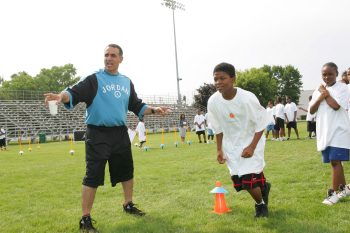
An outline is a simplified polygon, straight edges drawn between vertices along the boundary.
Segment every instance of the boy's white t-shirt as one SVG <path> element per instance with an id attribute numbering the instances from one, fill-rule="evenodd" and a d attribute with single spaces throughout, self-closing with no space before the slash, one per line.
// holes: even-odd
<path id="1" fill-rule="evenodd" d="M 275 110 L 275 116 L 284 120 L 285 120 L 285 108 L 283 104 L 279 103 L 277 105 L 276 103 Z"/>
<path id="2" fill-rule="evenodd" d="M 146 131 L 144 123 L 140 121 L 137 126 L 136 129 L 136 130 L 138 134 L 139 142 L 146 141 L 146 137 L 145 133 Z"/>
<path id="3" fill-rule="evenodd" d="M 297 107 L 295 103 L 293 102 L 289 103 L 287 103 L 284 108 L 284 110 L 288 118 L 288 121 L 292 121 L 296 121 L 297 120 L 295 117 L 295 120 L 294 119 L 295 115 L 294 115 L 297 110 Z"/>
<path id="4" fill-rule="evenodd" d="M 216 134 L 223 133 L 223 142 L 222 146 L 227 166 L 231 175 L 237 175 L 241 176 L 246 174 L 262 172 L 265 165 L 264 157 L 265 137 L 261 137 L 259 141 L 252 157 L 248 158 L 241 157 L 244 148 L 246 148 L 251 142 L 256 132 L 264 131 L 268 121 L 267 113 L 264 107 L 262 107 L 254 94 L 238 87 L 236 95 L 232 100 L 225 100 L 220 92 L 215 93 L 208 99 L 208 117 Z"/>
<path id="5" fill-rule="evenodd" d="M 306 117 L 306 121 L 313 121 L 317 120 L 315 119 L 316 117 L 316 113 L 312 114 L 310 112 L 310 103 L 312 102 L 309 102 L 308 107 L 308 109 Z"/>
<path id="6" fill-rule="evenodd" d="M 207 123 L 207 129 L 213 130 L 210 122 L 208 119 L 208 113 L 206 113 L 205 116 L 204 116 Z"/>
<path id="7" fill-rule="evenodd" d="M 317 143 L 317 150 L 321 151 L 325 150 L 327 146 L 350 149 L 350 120 L 347 113 L 348 103 L 350 96 L 346 84 L 337 82 L 331 87 L 326 87 L 330 94 L 341 107 L 337 110 L 332 109 L 324 100 L 320 103 L 319 107 L 316 113 L 316 121 Z M 313 93 L 310 105 L 314 103 L 318 98 L 321 95 L 317 88 Z"/>
<path id="8" fill-rule="evenodd" d="M 195 127 L 196 131 L 203 131 L 205 130 L 205 126 L 204 121 L 205 123 L 205 117 L 203 115 L 199 115 L 197 114 L 194 119 L 194 123 L 199 123 L 198 124 L 199 126 L 202 122 L 203 124 L 202 123 L 201 127 L 199 127 L 195 124 Z"/>
<path id="9" fill-rule="evenodd" d="M 274 108 L 268 107 L 266 109 L 268 120 L 267 126 L 268 125 L 273 125 L 275 124 L 275 120 L 273 116 L 274 114 Z"/>

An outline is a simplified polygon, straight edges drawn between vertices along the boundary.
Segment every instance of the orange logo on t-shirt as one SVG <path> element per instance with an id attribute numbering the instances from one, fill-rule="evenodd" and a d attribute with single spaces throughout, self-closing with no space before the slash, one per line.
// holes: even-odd
<path id="1" fill-rule="evenodd" d="M 236 116 L 232 113 L 230 113 L 229 116 L 230 118 L 234 118 Z"/>

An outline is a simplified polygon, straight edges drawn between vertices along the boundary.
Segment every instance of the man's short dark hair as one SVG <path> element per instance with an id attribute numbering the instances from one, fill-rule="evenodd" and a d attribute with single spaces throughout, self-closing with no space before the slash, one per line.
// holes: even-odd
<path id="1" fill-rule="evenodd" d="M 232 78 L 236 76 L 235 72 L 235 68 L 232 64 L 226 63 L 222 62 L 224 63 L 221 63 L 215 66 L 213 73 L 218 72 L 224 72 L 226 73 Z"/>
<path id="2" fill-rule="evenodd" d="M 119 51 L 119 55 L 122 56 L 123 56 L 123 51 L 121 47 L 119 45 L 115 44 L 109 44 L 107 47 L 117 48 Z"/>

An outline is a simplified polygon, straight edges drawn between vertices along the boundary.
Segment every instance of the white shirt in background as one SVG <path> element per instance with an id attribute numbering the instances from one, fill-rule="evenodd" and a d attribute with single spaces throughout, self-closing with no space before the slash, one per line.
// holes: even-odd
<path id="1" fill-rule="evenodd" d="M 146 141 L 146 137 L 145 133 L 146 131 L 144 122 L 139 121 L 138 126 L 137 124 L 136 130 L 138 134 L 139 142 L 141 142 Z"/>
<path id="2" fill-rule="evenodd" d="M 276 103 L 275 110 L 275 114 L 276 118 L 278 117 L 284 120 L 285 120 L 285 114 L 284 105 L 280 103 L 278 103 L 277 105 Z"/>
<path id="3" fill-rule="evenodd" d="M 298 110 L 296 104 L 293 102 L 289 103 L 287 103 L 284 108 L 286 115 L 287 115 L 288 121 L 297 121 L 295 113 Z"/>
<path id="4" fill-rule="evenodd" d="M 273 108 L 267 107 L 266 110 L 268 119 L 267 123 L 268 121 L 267 125 L 273 125 L 275 124 L 275 120 L 273 116 L 274 114 L 274 106 Z"/>
<path id="5" fill-rule="evenodd" d="M 317 150 L 321 151 L 325 150 L 327 146 L 350 149 L 350 120 L 347 113 L 348 103 L 350 98 L 350 94 L 347 87 L 345 83 L 336 82 L 332 87 L 326 87 L 330 94 L 336 101 L 341 107 L 336 111 L 327 104 L 325 100 L 322 101 L 316 113 L 316 121 L 317 143 Z M 313 104 L 317 100 L 321 93 L 316 89 L 313 94 L 310 104 Z"/>
<path id="6" fill-rule="evenodd" d="M 200 115 L 197 114 L 194 119 L 194 123 L 195 125 L 196 131 L 204 131 L 205 129 L 205 118 L 202 114 Z M 197 125 L 198 123 L 198 125 L 202 124 L 201 127 L 198 127 Z M 197 124 L 195 124 L 196 122 Z"/>

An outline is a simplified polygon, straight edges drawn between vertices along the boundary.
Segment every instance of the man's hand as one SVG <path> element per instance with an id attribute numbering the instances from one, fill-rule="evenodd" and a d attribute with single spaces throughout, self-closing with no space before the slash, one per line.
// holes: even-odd
<path id="1" fill-rule="evenodd" d="M 46 107 L 48 105 L 48 101 L 55 100 L 58 102 L 56 103 L 60 103 L 62 101 L 62 97 L 61 94 L 47 93 L 45 95 L 44 93 L 45 99 L 45 103 Z"/>

